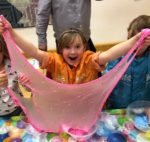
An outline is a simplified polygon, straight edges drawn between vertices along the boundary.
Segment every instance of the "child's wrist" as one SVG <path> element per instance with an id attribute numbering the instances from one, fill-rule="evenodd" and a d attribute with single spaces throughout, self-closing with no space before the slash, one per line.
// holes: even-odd
<path id="1" fill-rule="evenodd" d="M 136 41 L 137 39 L 138 41 L 141 36 L 141 32 L 137 34 L 136 33 L 135 39 L 136 37 Z"/>

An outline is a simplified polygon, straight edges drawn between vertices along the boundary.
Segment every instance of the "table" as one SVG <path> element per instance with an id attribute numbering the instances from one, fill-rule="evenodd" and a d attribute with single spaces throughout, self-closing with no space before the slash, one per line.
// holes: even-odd
<path id="1" fill-rule="evenodd" d="M 58 134 L 52 133 L 40 133 L 33 128 L 24 116 L 13 116 L 15 117 L 7 118 L 0 118 L 0 142 L 76 142 L 76 140 L 74 139 L 69 135 L 65 133 Z M 127 140 L 129 142 L 146 142 L 150 141 L 150 138 L 149 140 L 145 138 L 144 137 L 145 133 L 143 133 L 138 130 L 134 127 L 132 122 L 131 119 L 126 116 L 125 111 L 126 110 L 109 110 L 107 111 L 103 111 L 99 120 L 98 119 L 97 128 L 97 132 L 89 139 L 84 142 L 107 142 L 107 137 L 111 135 L 109 134 L 116 133 L 123 134 Z M 121 142 L 119 141 L 114 141 L 117 142 Z M 123 142 L 125 141 L 120 141 Z"/>

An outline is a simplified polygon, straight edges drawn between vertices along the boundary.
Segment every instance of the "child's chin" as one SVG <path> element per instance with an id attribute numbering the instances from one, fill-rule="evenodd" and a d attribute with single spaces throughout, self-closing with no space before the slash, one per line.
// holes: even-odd
<path id="1" fill-rule="evenodd" d="M 75 66 L 72 64 L 68 64 L 70 68 L 73 68 Z"/>
<path id="2" fill-rule="evenodd" d="M 69 66 L 73 66 L 77 63 L 73 62 L 69 62 L 68 64 Z"/>

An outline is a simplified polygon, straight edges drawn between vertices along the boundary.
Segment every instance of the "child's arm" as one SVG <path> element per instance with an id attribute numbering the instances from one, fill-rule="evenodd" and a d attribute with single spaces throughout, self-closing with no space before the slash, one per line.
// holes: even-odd
<path id="1" fill-rule="evenodd" d="M 40 62 L 42 62 L 43 57 L 45 57 L 45 52 L 44 52 L 40 50 L 31 43 L 27 41 L 16 33 L 13 29 L 12 30 L 11 34 L 16 43 L 20 49 L 24 51 L 27 55 L 36 59 Z"/>
<path id="2" fill-rule="evenodd" d="M 103 65 L 110 61 L 114 60 L 121 56 L 125 54 L 129 51 L 131 47 L 133 47 L 136 42 L 137 42 L 140 37 L 140 34 L 142 33 L 138 33 L 138 34 L 126 41 L 118 44 L 114 46 L 108 50 L 104 52 L 101 53 L 97 59 L 97 63 L 98 61 L 99 65 Z M 149 35 L 146 39 L 150 46 L 150 37 Z"/>
<path id="3" fill-rule="evenodd" d="M 27 41 L 15 32 L 9 22 L 4 18 L 2 19 L 4 20 L 0 20 L 0 34 L 2 34 L 3 33 L 5 29 L 4 28 L 4 23 L 7 24 L 7 27 L 10 32 L 11 35 L 16 43 L 20 49 L 24 51 L 27 55 L 36 59 L 40 62 L 41 62 L 43 58 L 46 58 L 46 54 L 48 58 L 48 54 L 47 53 L 42 51 L 37 48 L 31 43 Z"/>

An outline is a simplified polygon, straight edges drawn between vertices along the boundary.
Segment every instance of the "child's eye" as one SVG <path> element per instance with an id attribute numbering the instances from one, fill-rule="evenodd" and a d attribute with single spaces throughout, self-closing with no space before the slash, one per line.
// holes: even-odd
<path id="1" fill-rule="evenodd" d="M 65 46 L 66 50 L 67 49 L 71 48 L 69 46 Z"/>
<path id="2" fill-rule="evenodd" d="M 79 45 L 77 45 L 76 48 L 78 49 L 82 46 Z"/>

